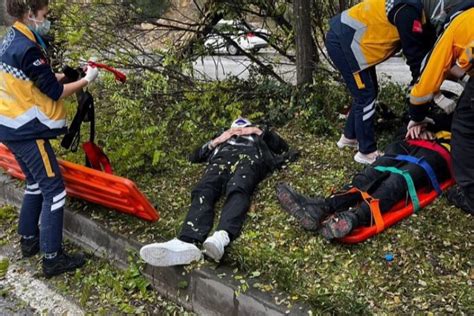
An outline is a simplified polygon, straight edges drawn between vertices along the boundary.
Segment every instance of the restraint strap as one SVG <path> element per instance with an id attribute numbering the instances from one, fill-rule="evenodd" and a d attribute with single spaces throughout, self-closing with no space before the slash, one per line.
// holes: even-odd
<path id="1" fill-rule="evenodd" d="M 452 161 L 450 153 L 443 147 L 437 143 L 435 142 L 423 140 L 407 140 L 408 144 L 414 146 L 421 147 L 430 150 L 434 151 L 441 155 L 448 165 L 452 175 Z"/>
<path id="2" fill-rule="evenodd" d="M 414 212 L 418 212 L 420 208 L 420 205 L 415 186 L 412 178 L 409 172 L 393 167 L 376 166 L 374 169 L 383 172 L 389 172 L 403 176 L 407 184 L 408 191 L 411 199 L 412 201 Z"/>
<path id="3" fill-rule="evenodd" d="M 375 223 L 376 229 L 377 234 L 385 229 L 385 225 L 381 212 L 379 202 L 379 200 L 374 198 L 366 192 L 358 189 L 359 188 L 353 187 L 346 193 L 360 193 L 360 194 L 364 201 L 368 204 L 373 218 Z"/>
<path id="4" fill-rule="evenodd" d="M 434 171 L 426 160 L 422 157 L 420 157 L 420 158 L 408 155 L 395 155 L 397 156 L 389 155 L 385 155 L 382 157 L 392 159 L 399 161 L 403 161 L 418 165 L 419 166 L 424 169 L 424 170 L 428 176 L 434 189 L 437 193 L 439 195 L 443 194 L 439 183 L 435 173 Z"/>
<path id="5" fill-rule="evenodd" d="M 89 141 L 83 144 L 83 149 L 85 153 L 86 157 L 86 165 L 91 168 L 111 174 L 113 174 L 112 166 L 109 159 L 102 149 L 94 143 Z"/>

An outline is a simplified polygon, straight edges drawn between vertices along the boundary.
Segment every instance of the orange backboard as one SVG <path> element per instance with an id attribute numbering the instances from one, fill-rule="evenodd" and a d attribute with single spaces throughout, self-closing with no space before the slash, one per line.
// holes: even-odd
<path id="1" fill-rule="evenodd" d="M 120 212 L 132 215 L 148 221 L 157 221 L 159 218 L 159 214 L 149 201 L 138 189 L 134 182 L 131 180 L 66 161 L 58 160 L 65 183 L 66 191 L 69 196 L 78 198 L 114 209 Z M 4 168 L 9 175 L 24 180 L 25 177 L 14 156 L 5 145 L 0 144 L 0 167 Z"/>

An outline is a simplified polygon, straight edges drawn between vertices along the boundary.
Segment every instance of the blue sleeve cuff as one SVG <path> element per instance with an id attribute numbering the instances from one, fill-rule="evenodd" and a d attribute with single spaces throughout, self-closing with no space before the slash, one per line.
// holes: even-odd
<path id="1" fill-rule="evenodd" d="M 430 106 L 429 103 L 428 103 L 420 105 L 416 105 L 410 104 L 409 111 L 409 113 L 410 119 L 416 122 L 420 122 L 424 120 L 429 111 Z"/>

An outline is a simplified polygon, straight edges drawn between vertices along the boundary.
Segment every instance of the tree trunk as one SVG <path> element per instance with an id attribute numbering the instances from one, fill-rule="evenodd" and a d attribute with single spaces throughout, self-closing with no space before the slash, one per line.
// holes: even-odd
<path id="1" fill-rule="evenodd" d="M 317 61 L 316 48 L 312 34 L 311 15 L 311 7 L 313 0 L 293 0 L 293 8 L 295 19 L 296 58 L 297 76 L 297 84 L 298 86 L 311 83 L 312 81 L 313 75 Z"/>
<path id="2" fill-rule="evenodd" d="M 0 26 L 7 25 L 6 18 L 7 15 L 6 10 L 6 5 L 5 0 L 0 0 Z"/>

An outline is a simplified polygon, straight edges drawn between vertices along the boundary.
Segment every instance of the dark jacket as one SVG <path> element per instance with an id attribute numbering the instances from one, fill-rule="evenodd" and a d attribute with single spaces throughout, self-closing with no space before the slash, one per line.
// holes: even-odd
<path id="1" fill-rule="evenodd" d="M 255 134 L 249 136 L 253 139 L 250 143 L 253 148 L 257 149 L 262 160 L 271 171 L 281 168 L 286 162 L 295 160 L 298 156 L 297 152 L 290 150 L 288 145 L 284 139 L 280 137 L 277 133 L 271 130 L 267 127 L 258 127 L 264 132 L 259 136 Z M 189 157 L 189 161 L 193 163 L 211 162 L 218 153 L 226 147 L 231 146 L 237 146 L 232 144 L 235 143 L 248 141 L 241 136 L 235 136 L 213 149 L 209 148 L 210 141 L 195 150 Z"/>

